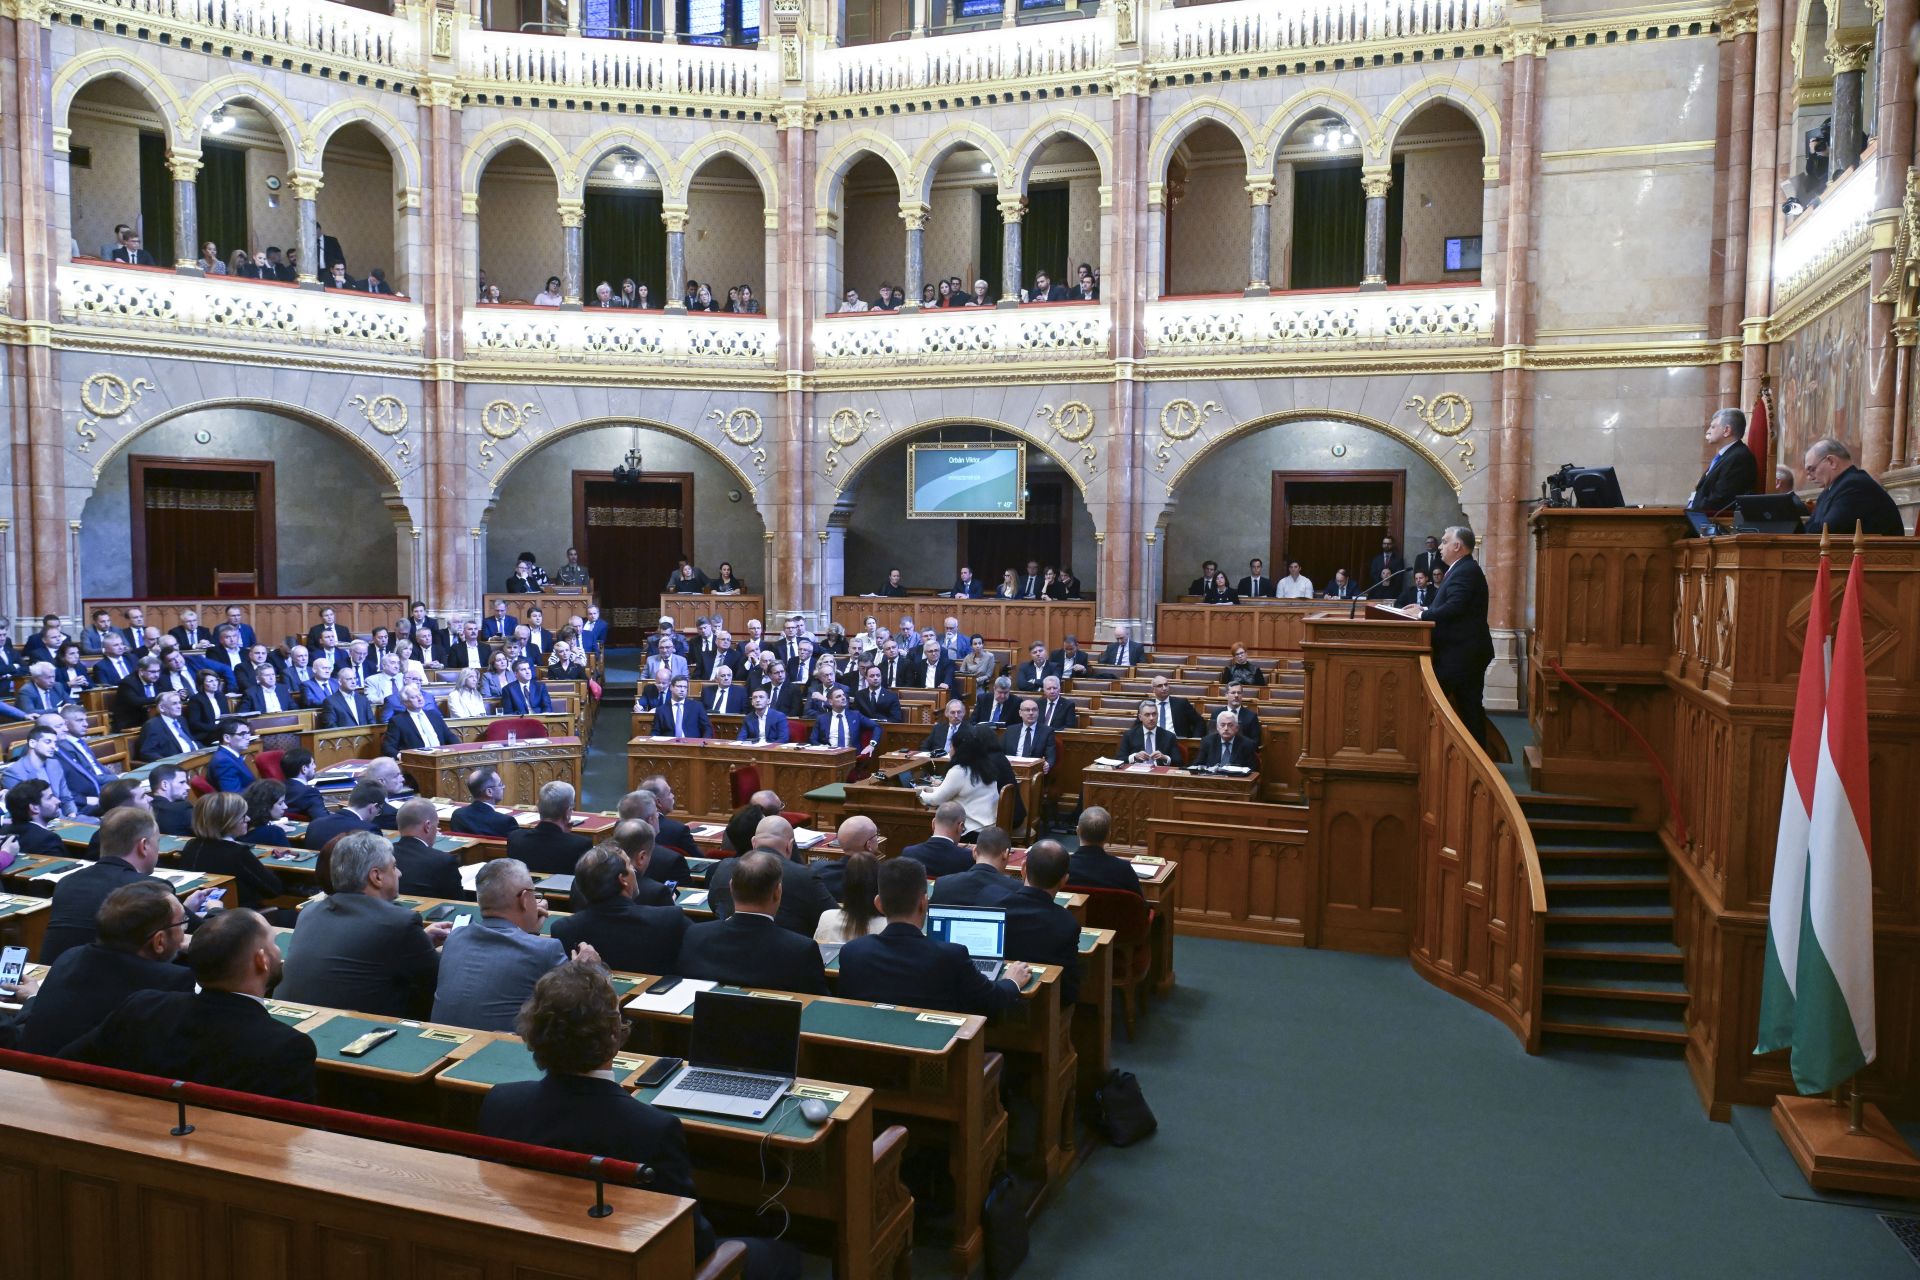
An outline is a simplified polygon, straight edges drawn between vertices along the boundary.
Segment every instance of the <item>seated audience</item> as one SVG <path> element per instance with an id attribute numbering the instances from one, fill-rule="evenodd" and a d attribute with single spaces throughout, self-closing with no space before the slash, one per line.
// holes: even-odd
<path id="1" fill-rule="evenodd" d="M 130 882 L 108 893 L 98 914 L 94 941 L 70 949 L 59 957 L 24 1010 L 18 1048 L 27 1053 L 54 1054 L 100 1025 L 133 992 L 147 990 L 190 992 L 195 984 L 189 968 L 172 963 L 185 943 L 188 913 L 166 883 L 152 878 Z"/>
<path id="2" fill-rule="evenodd" d="M 465 782 L 471 802 L 456 810 L 449 821 L 450 830 L 456 834 L 504 838 L 520 828 L 513 816 L 495 808 L 505 796 L 505 782 L 494 766 L 483 766 L 468 772 Z"/>
<path id="3" fill-rule="evenodd" d="M 1204 738 L 1196 762 L 1196 767 L 1235 766 L 1250 769 L 1258 768 L 1257 743 L 1239 735 L 1241 724 L 1237 709 L 1224 708 L 1215 717 L 1215 731 Z"/>
<path id="4" fill-rule="evenodd" d="M 762 817 L 754 827 L 750 842 L 752 852 L 764 851 L 777 855 L 782 887 L 773 912 L 776 923 L 789 932 L 811 939 L 823 914 L 839 905 L 804 863 L 793 859 L 794 838 L 792 825 L 778 814 Z M 730 882 L 742 857 L 735 856 L 722 859 L 708 873 L 709 903 L 717 919 L 724 919 L 736 910 Z"/>
<path id="5" fill-rule="evenodd" d="M 732 861 L 729 883 L 732 909 L 726 916 L 691 927 L 682 944 L 676 970 L 682 976 L 740 986 L 822 995 L 829 994 L 821 954 L 811 937 L 782 928 L 777 922 L 789 860 L 774 851 L 758 849 Z"/>
<path id="6" fill-rule="evenodd" d="M 1184 753 L 1173 732 L 1159 723 L 1160 705 L 1152 700 L 1143 700 L 1138 706 L 1138 721 L 1122 737 L 1116 753 L 1126 762 L 1159 765 L 1180 765 L 1184 763 Z"/>
<path id="7" fill-rule="evenodd" d="M 1078 846 L 1069 858 L 1067 876 L 1070 888 L 1100 888 L 1126 890 L 1145 896 L 1138 877 L 1128 860 L 1107 853 L 1104 846 L 1111 829 L 1111 819 L 1107 810 L 1097 805 L 1083 810 L 1077 824 Z"/>
<path id="8" fill-rule="evenodd" d="M 511 1031 L 518 1012 L 542 974 L 569 960 L 568 948 L 559 939 L 541 935 L 541 924 L 548 913 L 547 903 L 536 892 L 527 866 L 510 857 L 490 860 L 479 871 L 475 890 L 481 916 L 467 927 L 453 930 L 443 945 L 432 1015 L 433 1021 L 483 1030 Z M 578 963 L 598 965 L 601 960 L 591 944 L 582 942 L 572 949 L 572 958 Z"/>
<path id="9" fill-rule="evenodd" d="M 837 867 L 842 906 L 823 913 L 813 936 L 817 943 L 842 945 L 853 938 L 878 932 L 886 926 L 877 906 L 879 859 L 874 852 L 861 851 L 846 854 L 838 859 L 822 859 L 814 863 L 815 876 L 826 882 L 819 869 L 829 862 Z M 872 824 L 870 819 L 855 818 L 846 821 Z"/>
<path id="10" fill-rule="evenodd" d="M 962 726 L 954 740 L 950 765 L 937 785 L 920 788 L 918 794 L 923 804 L 933 808 L 954 801 L 964 810 L 966 829 L 977 831 L 993 824 L 998 814 L 1000 787 L 988 766 L 994 740 L 990 731 L 983 726 Z"/>
<path id="11" fill-rule="evenodd" d="M 419 914 L 396 903 L 399 893 L 399 873 L 390 842 L 375 832 L 354 832 L 341 839 L 330 853 L 330 894 L 302 910 L 288 950 L 288 965 L 277 995 L 286 1000 L 391 1017 L 425 1018 L 432 1009 L 440 959 L 438 949 L 452 928 L 448 922 L 425 923 Z"/>
<path id="12" fill-rule="evenodd" d="M 927 870 L 913 857 L 903 856 L 881 865 L 879 904 L 889 923 L 882 932 L 848 941 L 840 953 L 838 994 L 843 998 L 957 1013 L 990 1015 L 1014 1005 L 1032 973 L 1026 962 L 1009 961 L 998 980 L 989 981 L 960 944 L 933 940 L 924 934 L 928 902 Z"/>
<path id="13" fill-rule="evenodd" d="M 691 923 L 668 894 L 665 902 L 647 905 L 638 900 L 642 889 L 650 886 L 665 893 L 665 887 L 647 877 L 614 839 L 592 847 L 575 865 L 570 914 L 552 924 L 552 934 L 570 949 L 588 942 L 608 966 L 618 971 L 651 974 L 673 973 Z M 638 821 L 620 826 L 646 827 Z"/>
<path id="14" fill-rule="evenodd" d="M 593 846 L 588 836 L 576 834 L 571 829 L 575 791 L 571 784 L 556 780 L 542 785 L 537 797 L 538 822 L 531 828 L 516 828 L 507 836 L 506 855 L 524 864 L 529 870 L 549 874 L 570 874 L 581 856 Z"/>
<path id="15" fill-rule="evenodd" d="M 960 846 L 959 840 L 967 825 L 967 809 L 957 801 L 947 800 L 938 805 L 932 818 L 932 834 L 928 840 L 905 848 L 902 856 L 914 858 L 933 876 L 937 877 L 965 871 L 971 862 L 968 852 Z M 981 824 L 981 830 L 992 823 Z"/>
<path id="16" fill-rule="evenodd" d="M 396 836 L 392 842 L 394 856 L 400 877 L 400 892 L 405 895 L 455 900 L 465 897 L 461 879 L 461 861 L 458 855 L 434 847 L 439 835 L 437 806 L 431 801 L 417 797 L 400 805 L 396 814 Z"/>
<path id="17" fill-rule="evenodd" d="M 381 829 L 377 818 L 386 802 L 386 793 L 381 783 L 362 774 L 353 786 L 343 807 L 329 812 L 312 821 L 301 838 L 302 845 L 311 850 L 322 850 L 336 837 L 353 832 L 378 833 Z"/>
<path id="18" fill-rule="evenodd" d="M 1007 912 L 1006 958 L 1060 967 L 1061 1002 L 1064 1009 L 1076 1004 L 1079 987 L 1079 923 L 1068 910 L 1054 900 L 1068 876 L 1069 857 L 1058 841 L 1043 838 L 1027 850 L 1023 874 L 1024 883 L 1005 898 L 993 904 Z"/>
<path id="19" fill-rule="evenodd" d="M 289 835 L 280 823 L 287 813 L 287 784 L 276 779 L 262 778 L 251 784 L 239 795 L 245 807 L 245 828 L 240 838 L 245 844 L 285 847 L 289 844 Z"/>
<path id="20" fill-rule="evenodd" d="M 968 869 L 941 876 L 936 880 L 931 891 L 930 900 L 934 905 L 996 906 L 1015 892 L 1019 883 L 1006 874 L 1011 842 L 1007 832 L 996 826 L 988 826 L 980 832 L 973 849 L 973 864 Z"/>

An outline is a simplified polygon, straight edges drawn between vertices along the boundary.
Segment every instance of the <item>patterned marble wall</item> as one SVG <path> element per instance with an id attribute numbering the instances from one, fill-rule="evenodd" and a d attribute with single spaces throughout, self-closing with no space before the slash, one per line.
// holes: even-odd
<path id="1" fill-rule="evenodd" d="M 1483 193 L 1482 152 L 1477 144 L 1430 151 L 1413 151 L 1405 154 L 1403 176 L 1401 283 L 1423 283 L 1479 280 L 1479 270 L 1448 273 L 1445 269 L 1445 241 L 1448 237 L 1481 235 L 1483 220 Z"/>
<path id="2" fill-rule="evenodd" d="M 81 255 L 93 256 L 112 245 L 114 225 L 122 223 L 134 224 L 138 216 L 140 183 L 137 130 L 95 117 L 75 115 L 70 148 L 86 148 L 90 164 L 86 168 L 70 167 L 72 235 Z"/>
<path id="3" fill-rule="evenodd" d="M 1225 163 L 1208 162 L 1187 171 L 1186 192 L 1171 211 L 1171 229 L 1166 294 L 1238 293 L 1247 287 L 1251 217 L 1244 160 L 1237 156 Z"/>
<path id="4" fill-rule="evenodd" d="M 550 172 L 525 172 L 510 164 L 521 152 L 488 169 L 479 183 L 479 267 L 486 272 L 490 283 L 500 285 L 502 298 L 531 302 L 549 276 L 562 274 L 565 237 L 557 216 L 557 188 Z M 596 281 L 584 281 L 583 289 L 590 293 Z M 665 282 L 656 282 L 653 286 L 657 292 Z"/>

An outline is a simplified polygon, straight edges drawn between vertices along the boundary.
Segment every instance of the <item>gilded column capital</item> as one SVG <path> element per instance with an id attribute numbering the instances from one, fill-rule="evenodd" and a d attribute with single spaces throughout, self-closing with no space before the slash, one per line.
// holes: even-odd
<path id="1" fill-rule="evenodd" d="M 808 123 L 808 113 L 804 103 L 795 101 L 781 102 L 776 109 L 776 126 L 781 129 L 805 128 Z"/>
<path id="2" fill-rule="evenodd" d="M 1276 184 L 1273 177 L 1265 175 L 1249 177 L 1244 187 L 1249 194 L 1251 204 L 1255 206 L 1267 206 L 1271 204 L 1276 194 Z"/>
<path id="3" fill-rule="evenodd" d="M 1740 0 L 1734 0 L 1720 16 L 1720 38 L 1725 41 L 1756 33 L 1758 28 L 1757 6 L 1752 3 L 1744 3 Z"/>
<path id="4" fill-rule="evenodd" d="M 1003 192 L 998 197 L 998 209 L 1004 222 L 1019 222 L 1023 219 L 1028 203 L 1026 198 L 1023 194 L 1016 192 Z"/>
<path id="5" fill-rule="evenodd" d="M 1826 46 L 1829 58 L 1835 74 L 1865 71 L 1871 60 L 1874 48 L 1871 32 L 1843 31 L 1829 33 Z"/>
<path id="6" fill-rule="evenodd" d="M 177 182 L 194 182 L 203 168 L 203 159 L 199 153 L 173 153 L 168 156 L 168 167 L 173 180 Z"/>
<path id="7" fill-rule="evenodd" d="M 919 201 L 902 201 L 899 205 L 899 212 L 908 232 L 924 230 L 930 211 L 929 205 Z"/>
<path id="8" fill-rule="evenodd" d="M 1386 199 L 1392 183 L 1391 169 L 1375 169 L 1367 168 L 1362 171 L 1362 187 L 1367 199 Z"/>
<path id="9" fill-rule="evenodd" d="M 314 200 L 325 184 L 319 175 L 315 174 L 295 172 L 289 176 L 289 187 L 296 200 Z"/>
<path id="10" fill-rule="evenodd" d="M 584 201 L 571 201 L 563 200 L 557 205 L 558 215 L 564 229 L 577 229 L 583 226 L 584 216 Z"/>
<path id="11" fill-rule="evenodd" d="M 1548 50 L 1549 36 L 1542 26 L 1514 28 L 1510 38 L 1506 56 L 1510 59 L 1516 57 L 1544 57 Z"/>
<path id="12" fill-rule="evenodd" d="M 662 218 L 665 229 L 669 234 L 685 232 L 689 218 L 687 206 L 667 206 L 662 209 Z"/>
<path id="13" fill-rule="evenodd" d="M 1147 92 L 1150 77 L 1144 68 L 1136 66 L 1117 67 L 1113 73 L 1112 93 L 1113 97 L 1130 96 L 1138 96 Z"/>
<path id="14" fill-rule="evenodd" d="M 458 108 L 460 97 L 458 87 L 452 80 L 435 77 L 427 80 L 420 88 L 420 100 L 428 107 L 441 107 Z"/>

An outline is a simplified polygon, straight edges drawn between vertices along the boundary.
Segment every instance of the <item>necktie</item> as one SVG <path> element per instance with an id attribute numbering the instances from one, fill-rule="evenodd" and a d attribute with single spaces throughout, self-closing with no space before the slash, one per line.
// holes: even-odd
<path id="1" fill-rule="evenodd" d="M 424 711 L 414 712 L 414 719 L 424 745 L 430 748 L 434 748 L 440 745 L 437 735 L 434 730 Z"/>
<path id="2" fill-rule="evenodd" d="M 190 751 L 192 748 L 186 736 L 175 720 L 167 719 L 166 723 L 175 740 L 177 745 L 182 753 Z"/>
<path id="3" fill-rule="evenodd" d="M 1258 578 L 1251 579 L 1251 589 L 1250 594 L 1257 596 L 1260 594 L 1260 584 L 1261 580 Z"/>
<path id="4" fill-rule="evenodd" d="M 1023 727 L 1018 749 L 1016 754 L 1021 757 L 1026 757 L 1030 754 L 1029 749 L 1031 731 L 1030 727 Z"/>
<path id="5" fill-rule="evenodd" d="M 673 706 L 674 737 L 683 737 L 683 703 L 676 701 Z"/>
<path id="6" fill-rule="evenodd" d="M 143 692 L 143 697 L 150 700 L 154 697 L 154 687 L 152 684 L 143 682 L 142 686 Z"/>
<path id="7" fill-rule="evenodd" d="M 1047 705 L 1046 714 L 1046 723 L 1050 726 L 1053 718 L 1056 704 L 1056 701 L 1049 701 Z"/>
<path id="8" fill-rule="evenodd" d="M 530 696 L 530 689 L 527 683 L 523 682 L 521 684 L 523 708 L 530 709 L 531 705 Z"/>
<path id="9" fill-rule="evenodd" d="M 837 712 L 834 717 L 832 739 L 831 745 L 837 749 L 845 744 L 844 715 Z"/>

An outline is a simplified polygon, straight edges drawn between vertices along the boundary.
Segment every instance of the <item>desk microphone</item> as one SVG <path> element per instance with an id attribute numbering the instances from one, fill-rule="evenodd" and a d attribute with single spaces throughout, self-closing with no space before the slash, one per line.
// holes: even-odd
<path id="1" fill-rule="evenodd" d="M 1379 599 L 1372 594 L 1381 583 L 1375 583 L 1353 598 L 1350 606 L 1349 619 L 1353 618 L 1357 612 L 1357 605 L 1364 599 Z M 1412 570 L 1411 566 L 1404 566 L 1389 575 L 1385 582 L 1390 584 L 1396 579 Z"/>

